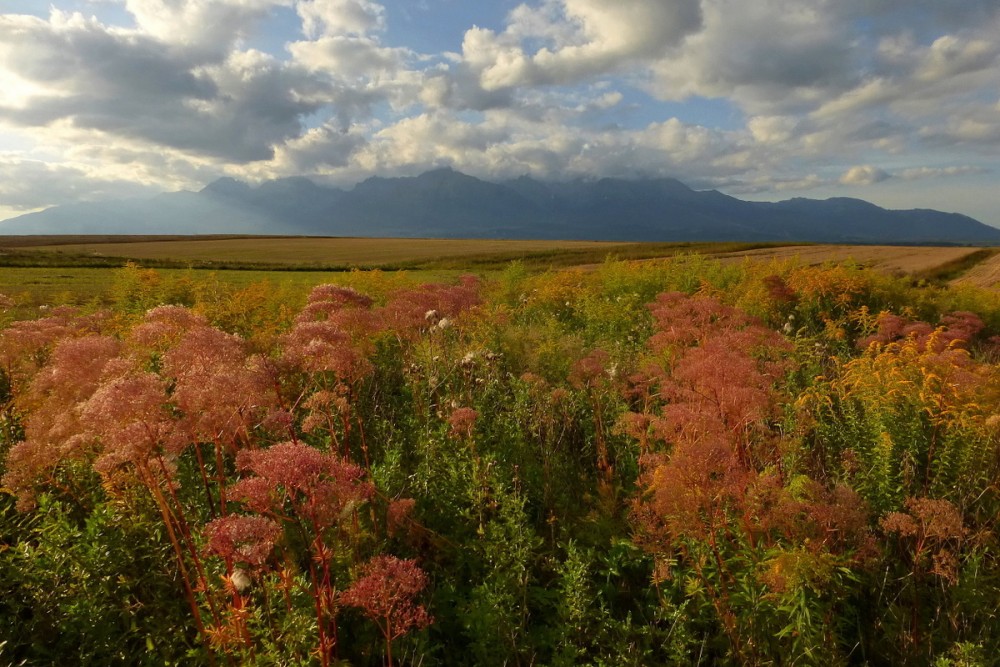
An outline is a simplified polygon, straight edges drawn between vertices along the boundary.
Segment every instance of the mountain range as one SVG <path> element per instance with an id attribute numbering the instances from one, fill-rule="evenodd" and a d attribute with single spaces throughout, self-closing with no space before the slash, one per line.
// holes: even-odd
<path id="1" fill-rule="evenodd" d="M 0 222 L 0 235 L 33 234 L 203 234 L 216 233 L 391 237 L 561 239 L 633 241 L 784 241 L 898 244 L 1000 244 L 1000 230 L 966 216 L 926 209 L 888 210 L 859 199 L 839 198 L 820 200 L 797 198 L 779 202 L 747 202 L 713 190 L 697 192 L 675 179 L 612 179 L 546 182 L 527 177 L 492 183 L 449 169 L 438 169 L 413 177 L 367 179 L 348 190 L 320 185 L 300 176 L 269 181 L 255 187 L 229 178 L 219 179 L 198 192 L 180 191 L 150 198 L 64 205 Z"/>

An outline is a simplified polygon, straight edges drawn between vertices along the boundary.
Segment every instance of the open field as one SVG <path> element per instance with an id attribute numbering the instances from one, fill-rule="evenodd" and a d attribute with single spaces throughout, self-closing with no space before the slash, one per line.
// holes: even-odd
<path id="1" fill-rule="evenodd" d="M 373 266 L 406 264 L 471 256 L 502 255 L 560 251 L 611 252 L 617 248 L 632 244 L 577 241 L 355 238 L 275 237 L 215 237 L 211 238 L 167 237 L 116 239 L 112 237 L 103 237 L 86 242 L 81 239 L 53 238 L 54 243 L 46 243 L 44 237 L 34 237 L 36 242 L 11 247 L 76 256 L 117 257 L 139 260 L 166 260 L 208 263 L 232 262 L 266 264 L 341 266 Z M 4 247 L 6 239 L 0 239 L 0 247 Z"/>
<path id="2" fill-rule="evenodd" d="M 216 282 L 238 288 L 265 281 L 277 289 L 301 290 L 325 282 L 342 282 L 351 267 L 405 269 L 402 281 L 446 280 L 467 271 L 486 275 L 503 269 L 516 259 L 529 271 L 574 267 L 595 268 L 607 257 L 639 260 L 664 258 L 681 254 L 702 254 L 727 262 L 795 260 L 807 265 L 849 261 L 892 273 L 908 274 L 941 282 L 953 280 L 991 288 L 1000 283 L 1000 258 L 992 250 L 967 247 L 927 247 L 824 245 L 771 245 L 723 243 L 622 243 L 521 241 L 273 237 L 0 237 L 0 294 L 8 294 L 24 305 L 61 302 L 82 303 L 107 300 L 113 291 L 120 268 L 128 258 L 160 271 L 163 281 L 197 281 L 210 274 Z"/>
<path id="3" fill-rule="evenodd" d="M 361 268 L 449 269 L 453 270 L 502 268 L 508 261 L 519 260 L 539 269 L 588 264 L 601 261 L 608 255 L 623 259 L 652 259 L 684 253 L 708 254 L 725 261 L 796 259 L 806 264 L 851 261 L 885 271 L 918 274 L 946 265 L 955 265 L 962 271 L 989 257 L 983 250 L 969 247 L 750 244 L 744 243 L 639 243 L 532 240 L 440 239 L 231 236 L 218 235 L 199 237 L 172 236 L 64 236 L 0 237 L 0 263 L 9 266 L 115 266 L 132 259 L 148 266 L 181 268 L 339 270 Z"/>
<path id="4" fill-rule="evenodd" d="M 84 244 L 123 243 L 138 242 L 192 240 L 191 236 L 173 235 L 9 235 L 0 237 L 0 248 L 30 248 L 44 246 Z M 248 235 L 220 234 L 197 236 L 202 240 L 218 240 L 247 238 Z M 283 237 L 261 235 L 252 237 L 262 239 Z"/>

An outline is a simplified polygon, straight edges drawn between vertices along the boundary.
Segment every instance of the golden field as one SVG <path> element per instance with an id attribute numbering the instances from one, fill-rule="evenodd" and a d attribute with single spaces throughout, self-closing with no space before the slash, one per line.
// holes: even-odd
<path id="1" fill-rule="evenodd" d="M 165 238 L 144 239 L 139 237 L 120 242 L 111 237 L 102 237 L 94 241 L 62 242 L 66 239 L 56 238 L 54 243 L 44 243 L 44 239 L 30 246 L 32 250 L 67 254 L 112 257 L 126 257 L 139 260 L 174 260 L 198 262 L 235 262 L 302 265 L 374 266 L 483 255 L 561 251 L 595 251 L 612 252 L 616 248 L 629 244 L 605 242 L 525 240 L 415 239 L 383 238 L 281 237 Z"/>

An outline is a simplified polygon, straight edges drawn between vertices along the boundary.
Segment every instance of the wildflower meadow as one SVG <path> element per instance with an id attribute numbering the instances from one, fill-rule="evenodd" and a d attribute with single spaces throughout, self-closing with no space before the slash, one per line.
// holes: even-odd
<path id="1" fill-rule="evenodd" d="M 935 284 L 842 264 L 810 267 L 789 260 L 724 264 L 693 256 L 653 262 L 607 262 L 592 270 L 531 271 L 516 262 L 500 272 L 426 284 L 390 275 L 360 273 L 300 293 L 160 278 L 133 265 L 118 270 L 109 299 L 40 309 L 0 296 L 0 664 L 5 665 L 847 665 L 989 665 L 1000 655 L 1000 297 L 993 292 Z"/>

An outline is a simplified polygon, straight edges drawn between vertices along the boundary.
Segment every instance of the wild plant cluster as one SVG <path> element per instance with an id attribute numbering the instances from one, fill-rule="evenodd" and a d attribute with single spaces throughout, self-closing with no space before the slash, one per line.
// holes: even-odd
<path id="1" fill-rule="evenodd" d="M 11 317 L 13 301 L 0 298 L 0 660 L 3 664 L 414 665 L 886 664 L 987 665 L 1000 654 L 1000 407 L 1000 300 L 995 295 L 918 284 L 851 266 L 733 265 L 681 258 L 658 263 L 609 262 L 597 270 L 532 274 L 515 264 L 498 276 L 422 285 L 359 277 L 354 286 L 320 285 L 295 306 L 253 286 L 227 292 L 193 283 L 158 292 L 156 273 L 128 266 L 110 307 L 52 307 L 24 319 Z"/>

